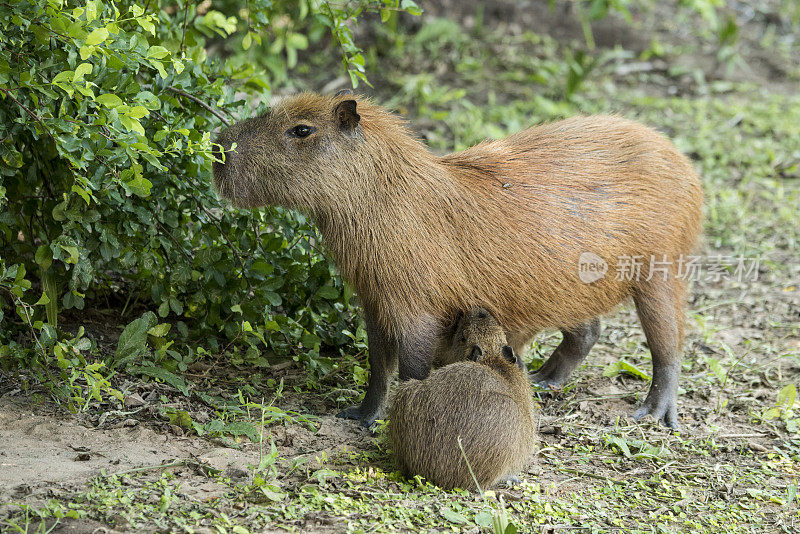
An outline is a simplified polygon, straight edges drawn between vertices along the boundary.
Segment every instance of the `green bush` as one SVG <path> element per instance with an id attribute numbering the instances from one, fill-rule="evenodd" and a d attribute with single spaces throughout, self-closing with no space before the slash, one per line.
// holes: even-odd
<path id="1" fill-rule="evenodd" d="M 352 297 L 314 245 L 319 240 L 302 215 L 271 209 L 238 212 L 221 206 L 210 184 L 213 138 L 220 125 L 254 113 L 247 100 L 267 102 L 271 85 L 283 83 L 297 60 L 297 50 L 327 38 L 341 51 L 344 67 L 355 84 L 364 79 L 364 57 L 353 41 L 351 25 L 365 10 L 380 11 L 384 20 L 398 10 L 418 12 L 414 2 L 392 0 L 337 3 L 322 1 L 176 3 L 88 0 L 7 0 L 0 13 L 0 365 L 57 363 L 63 371 L 89 365 L 80 356 L 96 347 L 73 327 L 68 335 L 59 328 L 58 318 L 68 314 L 77 325 L 87 307 L 111 310 L 124 324 L 146 310 L 147 333 L 133 349 L 107 356 L 106 365 L 154 363 L 179 372 L 198 350 L 231 351 L 257 364 L 272 354 L 293 355 L 316 367 L 327 363 L 319 354 L 320 344 L 340 347 L 354 341 Z"/>

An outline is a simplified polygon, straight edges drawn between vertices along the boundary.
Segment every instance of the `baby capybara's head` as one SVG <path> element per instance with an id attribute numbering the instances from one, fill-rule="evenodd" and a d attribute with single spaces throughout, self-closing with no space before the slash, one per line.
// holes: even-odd
<path id="1" fill-rule="evenodd" d="M 251 207 L 267 205 L 280 205 L 288 207 L 313 209 L 321 202 L 332 202 L 336 197 L 326 196 L 337 191 L 336 179 L 348 165 L 348 154 L 354 150 L 361 136 L 360 119 L 357 102 L 352 95 L 321 96 L 314 94 L 301 94 L 282 101 L 264 115 L 242 121 L 225 130 L 218 138 L 215 155 L 220 161 L 213 163 L 214 183 L 220 195 L 238 207 Z"/>
<path id="2" fill-rule="evenodd" d="M 510 366 L 515 366 L 521 369 L 522 363 L 517 354 L 514 352 L 512 347 L 505 345 L 501 347 L 499 354 L 493 353 L 485 353 L 479 344 L 474 344 L 471 349 L 467 360 L 485 364 L 494 364 L 495 367 L 499 361 L 501 361 Z"/>
<path id="3" fill-rule="evenodd" d="M 473 307 L 473 308 L 459 316 L 453 334 L 451 348 L 454 355 L 450 358 L 454 361 L 466 359 L 473 359 L 472 354 L 476 346 L 480 348 L 481 352 L 500 357 L 502 348 L 506 345 L 507 341 L 505 332 L 492 314 L 482 307 Z"/>

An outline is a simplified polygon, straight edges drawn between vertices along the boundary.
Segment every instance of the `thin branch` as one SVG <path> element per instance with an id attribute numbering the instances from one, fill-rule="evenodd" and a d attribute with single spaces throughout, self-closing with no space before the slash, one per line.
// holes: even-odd
<path id="1" fill-rule="evenodd" d="M 187 260 L 191 263 L 192 259 L 180 243 L 172 234 L 172 232 L 168 231 L 160 222 L 156 221 L 156 223 L 161 230 L 171 239 L 178 249 Z"/>
<path id="2" fill-rule="evenodd" d="M 246 274 L 247 269 L 237 249 L 230 240 L 226 234 L 219 225 L 217 220 L 196 198 L 196 202 L 199 208 L 204 212 L 211 222 L 216 228 L 225 241 L 237 260 L 242 271 L 242 276 L 248 286 L 249 291 L 251 292 L 258 302 L 259 306 L 264 307 L 249 279 Z"/>
<path id="3" fill-rule="evenodd" d="M 42 120 L 38 115 L 23 104 L 9 91 L 1 86 L 0 91 L 2 91 L 32 117 L 42 125 L 46 130 L 49 134 L 49 130 Z"/>
<path id="4" fill-rule="evenodd" d="M 46 358 L 47 353 L 36 334 L 31 314 L 29 312 L 29 308 L 33 308 L 6 287 L 0 286 L 0 289 L 4 289 L 11 297 L 13 302 L 21 308 L 25 315 L 25 321 L 30 330 L 31 336 L 38 347 L 43 357 Z"/>
<path id="5" fill-rule="evenodd" d="M 185 0 L 184 18 L 183 25 L 182 36 L 180 46 L 180 51 L 182 55 L 183 53 L 187 23 L 188 11 L 189 5 L 189 1 Z"/>
<path id="6" fill-rule="evenodd" d="M 199 105 L 204 108 L 211 113 L 221 120 L 225 126 L 230 127 L 231 123 L 220 113 L 201 100 L 194 96 L 180 89 L 170 85 L 166 88 L 195 102 Z"/>

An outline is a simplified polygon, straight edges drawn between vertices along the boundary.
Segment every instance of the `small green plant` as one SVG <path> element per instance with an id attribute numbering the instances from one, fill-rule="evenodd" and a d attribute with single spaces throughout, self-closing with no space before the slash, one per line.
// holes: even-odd
<path id="1" fill-rule="evenodd" d="M 774 405 L 765 409 L 761 416 L 763 422 L 780 418 L 787 422 L 795 416 L 794 407 L 797 397 L 797 390 L 795 384 L 787 384 L 777 393 L 776 401 Z M 796 420 L 792 426 L 796 431 L 798 427 Z"/>
<path id="2" fill-rule="evenodd" d="M 490 513 L 492 521 L 493 532 L 496 534 L 516 534 L 519 528 L 509 519 L 502 494 L 498 500 L 498 506 Z M 457 440 L 459 448 L 472 478 L 483 500 L 488 504 L 487 496 L 479 484 L 463 447 L 460 435 Z"/>

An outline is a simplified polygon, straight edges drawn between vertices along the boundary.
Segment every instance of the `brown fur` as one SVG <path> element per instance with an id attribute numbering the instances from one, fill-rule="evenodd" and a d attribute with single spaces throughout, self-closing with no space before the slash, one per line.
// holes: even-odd
<path id="1" fill-rule="evenodd" d="M 536 443 L 536 420 L 528 381 L 525 372 L 513 362 L 508 361 L 497 351 L 489 351 L 476 361 L 459 361 L 436 370 L 425 380 L 410 380 L 400 384 L 390 411 L 389 435 L 398 464 L 405 476 L 421 475 L 436 485 L 448 489 L 457 487 L 474 488 L 475 483 L 464 459 L 465 455 L 481 488 L 492 486 L 505 477 L 514 476 L 524 466 Z M 458 445 L 459 437 L 464 451 L 463 455 Z M 487 348 L 495 344 L 490 338 Z"/>
<path id="2" fill-rule="evenodd" d="M 438 340 L 432 360 L 432 366 L 436 368 L 467 359 L 475 345 L 479 345 L 484 352 L 499 355 L 503 346 L 507 344 L 505 332 L 494 317 L 485 309 L 475 306 L 466 313 L 460 312 L 453 326 Z"/>
<path id="3" fill-rule="evenodd" d="M 301 210 L 313 217 L 342 276 L 355 287 L 365 310 L 372 347 L 380 345 L 382 354 L 369 353 L 373 372 L 364 405 L 349 415 L 369 420 L 378 412 L 399 354 L 401 378 L 423 378 L 430 363 L 416 359 L 433 352 L 433 344 L 447 319 L 476 302 L 487 308 L 503 327 L 517 353 L 542 329 L 556 327 L 588 340 L 581 349 L 583 357 L 597 337 L 583 336 L 581 328 L 628 297 L 634 297 L 653 354 L 654 381 L 644 409 L 661 419 L 667 410 L 674 415 L 686 284 L 671 271 L 665 281 L 659 275 L 650 280 L 616 280 L 614 269 L 619 256 L 653 256 L 673 262 L 692 251 L 700 234 L 703 196 L 698 178 L 690 163 L 668 140 L 646 126 L 615 116 L 578 117 L 534 127 L 500 140 L 483 142 L 463 152 L 437 157 L 412 135 L 404 120 L 361 97 L 303 94 L 284 100 L 267 115 L 234 125 L 218 139 L 227 150 L 236 141 L 237 153 L 228 152 L 226 163 L 213 166 L 218 192 L 238 206 L 280 205 Z M 596 253 L 612 266 L 605 278 L 590 284 L 580 282 L 577 265 L 581 252 Z M 360 121 L 344 123 L 336 111 L 338 105 L 355 97 Z M 290 139 L 284 132 L 297 123 L 311 124 L 318 130 L 306 139 Z M 574 367 L 572 363 L 550 374 L 560 380 Z M 578 354 L 574 340 L 560 354 Z"/>

